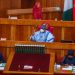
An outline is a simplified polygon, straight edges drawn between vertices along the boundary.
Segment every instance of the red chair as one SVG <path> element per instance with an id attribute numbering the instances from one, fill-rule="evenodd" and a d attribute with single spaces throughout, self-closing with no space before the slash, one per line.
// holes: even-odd
<path id="1" fill-rule="evenodd" d="M 47 25 L 47 30 L 51 32 L 52 33 L 53 33 L 54 27 L 50 26 L 51 25 Z M 37 30 L 40 30 L 41 26 L 40 24 L 37 28 Z"/>
<path id="2" fill-rule="evenodd" d="M 63 60 L 63 57 L 60 57 L 56 59 L 56 63 L 59 64 L 61 64 Z"/>

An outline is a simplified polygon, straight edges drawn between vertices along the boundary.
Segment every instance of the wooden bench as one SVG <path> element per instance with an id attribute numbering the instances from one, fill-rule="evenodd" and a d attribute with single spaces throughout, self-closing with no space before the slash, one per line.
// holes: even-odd
<path id="1" fill-rule="evenodd" d="M 7 10 L 7 13 L 8 17 L 16 17 L 21 19 L 25 18 L 26 19 L 32 19 L 33 17 L 32 12 L 33 14 L 33 9 L 31 8 L 29 9 L 11 9 Z M 54 14 L 59 15 L 57 17 L 60 15 L 58 14 L 62 12 L 60 7 L 45 7 L 43 8 L 42 9 L 43 19 L 52 18 L 53 18 Z"/>

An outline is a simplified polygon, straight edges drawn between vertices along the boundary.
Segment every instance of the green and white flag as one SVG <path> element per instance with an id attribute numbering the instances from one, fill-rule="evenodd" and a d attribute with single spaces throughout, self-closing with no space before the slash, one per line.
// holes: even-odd
<path id="1" fill-rule="evenodd" d="M 73 19 L 73 0 L 64 0 L 64 7 L 63 16 L 63 20 L 66 21 L 72 21 Z"/>

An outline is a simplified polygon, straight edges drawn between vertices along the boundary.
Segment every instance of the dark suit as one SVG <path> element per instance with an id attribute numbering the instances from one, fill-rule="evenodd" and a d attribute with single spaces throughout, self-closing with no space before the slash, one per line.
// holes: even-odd
<path id="1" fill-rule="evenodd" d="M 71 64 L 75 65 L 75 57 L 71 58 L 71 59 L 66 56 L 65 56 L 63 61 L 62 62 L 63 66 L 65 64 L 71 65 Z"/>
<path id="2" fill-rule="evenodd" d="M 72 50 L 68 50 L 68 52 L 66 56 L 65 56 L 63 61 L 62 62 L 63 66 L 65 64 L 71 65 L 75 65 L 75 60 L 74 51 Z M 72 57 L 69 57 L 70 56 Z"/>
<path id="3" fill-rule="evenodd" d="M 0 63 L 5 63 L 5 61 L 2 55 L 2 53 L 0 53 Z"/>

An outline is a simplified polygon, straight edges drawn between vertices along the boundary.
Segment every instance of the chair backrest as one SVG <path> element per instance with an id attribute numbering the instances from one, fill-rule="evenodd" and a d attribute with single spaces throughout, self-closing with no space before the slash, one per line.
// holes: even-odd
<path id="1" fill-rule="evenodd" d="M 49 31 L 52 33 L 53 33 L 54 27 L 50 26 L 48 26 L 47 29 Z M 39 25 L 37 28 L 37 30 L 40 30 L 41 26 Z"/>
<path id="2" fill-rule="evenodd" d="M 73 41 L 71 40 L 61 40 L 62 43 L 73 43 Z"/>
<path id="3" fill-rule="evenodd" d="M 59 64 L 61 64 L 63 60 L 64 57 L 60 57 L 56 59 L 56 63 Z"/>

